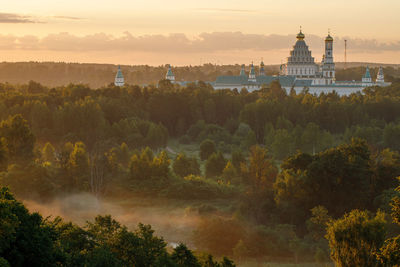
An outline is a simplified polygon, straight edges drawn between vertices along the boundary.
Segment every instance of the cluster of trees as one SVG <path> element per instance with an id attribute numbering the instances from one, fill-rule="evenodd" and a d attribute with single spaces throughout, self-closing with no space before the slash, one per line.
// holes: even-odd
<path id="1" fill-rule="evenodd" d="M 389 238 L 385 240 L 388 230 L 388 224 L 385 218 L 385 214 L 379 211 L 374 215 L 367 211 L 353 210 L 341 218 L 334 220 L 330 220 L 326 222 L 326 238 L 328 239 L 331 252 L 331 259 L 339 266 L 400 266 L 400 235 L 389 234 Z M 395 196 L 391 201 L 392 210 L 391 219 L 400 226 L 399 216 L 400 206 L 400 196 Z M 395 190 L 400 193 L 400 186 Z"/>
<path id="2" fill-rule="evenodd" d="M 167 249 L 167 243 L 160 237 L 156 236 L 150 225 L 139 224 L 135 231 L 130 231 L 110 216 L 97 216 L 93 222 L 88 222 L 82 228 L 70 222 L 64 222 L 59 216 L 53 220 L 43 219 L 39 213 L 30 213 L 21 202 L 17 201 L 11 193 L 4 186 L 0 190 L 0 227 L 1 231 L 0 254 L 0 266 L 114 266 L 136 266 L 140 267 L 155 266 L 182 267 L 188 266 L 201 267 L 213 266 L 218 267 L 231 267 L 235 266 L 233 262 L 225 257 L 219 262 L 215 261 L 211 255 L 196 255 L 183 244 L 177 246 L 169 253 Z"/>
<path id="3" fill-rule="evenodd" d="M 311 153 L 316 153 L 338 144 L 349 141 L 353 137 L 360 137 L 380 149 L 386 148 L 399 149 L 400 145 L 396 141 L 400 133 L 400 127 L 397 119 L 399 112 L 399 84 L 395 83 L 389 88 L 367 88 L 364 93 L 339 97 L 336 93 L 324 94 L 317 96 L 309 94 L 305 91 L 297 96 L 293 91 L 288 95 L 277 82 L 257 92 L 249 93 L 245 90 L 213 90 L 211 86 L 201 82 L 182 88 L 163 80 L 158 86 L 126 86 L 122 88 L 110 86 L 94 90 L 82 85 L 71 85 L 50 89 L 34 82 L 24 87 L 12 86 L 8 84 L 0 84 L 0 119 L 5 120 L 10 116 L 21 114 L 28 122 L 40 145 L 49 142 L 58 147 L 67 142 L 83 142 L 90 151 L 101 145 L 106 149 L 124 143 L 133 148 L 142 148 L 148 146 L 154 149 L 166 146 L 169 139 L 177 137 L 182 144 L 193 143 L 198 144 L 207 139 L 213 140 L 221 152 L 228 153 L 238 149 L 246 150 L 256 144 L 265 145 L 277 159 L 283 159 L 299 150 Z"/>

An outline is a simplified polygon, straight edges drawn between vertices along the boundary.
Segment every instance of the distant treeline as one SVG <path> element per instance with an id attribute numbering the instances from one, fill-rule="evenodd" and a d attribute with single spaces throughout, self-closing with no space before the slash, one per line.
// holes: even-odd
<path id="1" fill-rule="evenodd" d="M 93 88 L 97 88 L 109 85 L 114 82 L 114 78 L 117 70 L 117 65 L 107 64 L 81 64 L 77 63 L 31 62 L 26 62 L 10 63 L 4 62 L 0 64 L 0 82 L 7 82 L 13 84 L 23 84 L 33 80 L 50 87 L 67 85 L 71 83 L 78 84 L 86 84 Z M 230 65 L 218 66 L 211 64 L 205 64 L 201 66 L 194 66 L 172 67 L 177 80 L 194 81 L 215 81 L 217 76 L 224 75 L 232 75 L 239 74 L 241 65 Z M 166 65 L 158 66 L 149 66 L 145 65 L 137 66 L 130 66 L 122 65 L 121 67 L 126 83 L 133 85 L 156 84 L 165 77 L 167 69 Z M 266 71 L 270 74 L 277 74 L 280 66 L 267 66 Z"/>
<path id="2" fill-rule="evenodd" d="M 90 64 L 42 62 L 22 62 L 12 63 L 4 62 L 0 64 L 0 82 L 7 82 L 13 84 L 23 84 L 33 80 L 47 86 L 51 87 L 67 85 L 71 83 L 78 84 L 86 84 L 93 88 L 97 88 L 106 86 L 113 82 L 117 69 L 117 65 L 107 64 Z M 201 66 L 194 66 L 172 67 L 177 80 L 192 81 L 215 81 L 217 76 L 224 75 L 238 75 L 241 67 L 239 64 L 233 65 L 221 65 L 205 64 Z M 133 85 L 154 84 L 165 77 L 166 71 L 166 66 L 124 66 L 123 64 L 122 69 L 126 83 Z M 348 68 L 345 72 L 341 68 L 342 64 L 338 63 L 337 80 L 360 80 L 365 71 L 366 63 L 348 63 Z M 398 67 L 394 66 L 386 66 L 384 70 L 387 80 L 392 81 L 396 78 L 400 77 L 400 71 Z M 279 65 L 270 65 L 265 67 L 267 75 L 273 75 L 278 74 L 279 70 Z M 371 69 L 371 73 L 375 78 L 379 65 L 374 64 L 370 64 Z M 258 65 L 255 70 L 258 71 Z"/>

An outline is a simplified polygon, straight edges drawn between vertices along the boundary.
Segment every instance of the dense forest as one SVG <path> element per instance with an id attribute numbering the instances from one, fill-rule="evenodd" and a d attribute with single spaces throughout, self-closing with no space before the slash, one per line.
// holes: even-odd
<path id="1" fill-rule="evenodd" d="M 181 87 L 162 79 L 157 85 L 116 87 L 111 85 L 93 89 L 83 84 L 54 87 L 48 87 L 33 81 L 22 85 L 0 84 L 0 184 L 9 188 L 16 198 L 46 204 L 61 195 L 87 192 L 101 199 L 135 198 L 168 200 L 187 207 L 187 213 L 195 213 L 198 219 L 187 240 L 190 244 L 167 249 L 167 242 L 153 234 L 150 226 L 141 224 L 133 232 L 109 216 L 99 216 L 93 221 L 80 226 L 55 218 L 44 219 L 36 213 L 31 213 L 6 189 L 2 189 L 0 204 L 0 229 L 8 234 L 0 242 L 0 261 L 21 267 L 27 262 L 37 262 L 36 266 L 44 266 L 36 257 L 37 244 L 43 245 L 41 260 L 67 266 L 234 266 L 228 257 L 240 264 L 248 262 L 314 262 L 324 264 L 333 260 L 338 266 L 392 266 L 400 263 L 400 230 L 399 226 L 400 194 L 396 177 L 400 176 L 400 80 L 393 69 L 392 86 L 383 88 L 377 87 L 366 88 L 364 92 L 341 97 L 336 93 L 313 95 L 306 90 L 299 94 L 284 91 L 278 82 L 251 93 L 245 90 L 215 90 L 208 84 L 200 82 Z M 186 264 L 185 260 L 194 260 L 195 265 Z M 353 73 L 362 73 L 363 67 Z"/>
<path id="2" fill-rule="evenodd" d="M 27 84 L 31 79 L 48 87 L 62 86 L 71 83 L 88 85 L 93 88 L 107 86 L 113 82 L 117 69 L 117 65 L 107 64 L 89 64 L 54 62 L 0 62 L 0 82 L 15 84 Z M 241 67 L 241 64 L 231 65 L 217 65 L 209 63 L 199 66 L 183 66 L 177 67 L 173 66 L 173 71 L 178 81 L 205 81 L 210 82 L 215 81 L 217 76 L 224 75 L 239 75 Z M 336 76 L 337 80 L 360 80 L 365 72 L 365 67 L 369 66 L 371 70 L 371 74 L 374 78 L 380 66 L 384 66 L 384 72 L 388 81 L 393 81 L 395 77 L 400 77 L 399 65 L 380 64 L 372 63 L 347 63 L 347 69 L 344 71 L 344 63 L 336 63 Z M 123 65 L 121 67 L 126 83 L 131 84 L 140 85 L 157 84 L 159 80 L 164 78 L 167 70 L 166 65 L 157 66 L 137 65 L 133 66 Z M 279 73 L 279 65 L 265 65 L 265 71 L 267 75 L 275 75 Z M 258 65 L 256 62 L 255 70 L 258 72 Z"/>

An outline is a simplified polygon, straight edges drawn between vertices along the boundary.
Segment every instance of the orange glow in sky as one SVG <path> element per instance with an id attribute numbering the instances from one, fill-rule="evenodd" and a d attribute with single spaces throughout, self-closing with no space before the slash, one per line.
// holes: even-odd
<path id="1" fill-rule="evenodd" d="M 212 0 L 195 1 L 191 0 L 140 0 L 103 0 L 91 1 L 71 0 L 67 1 L 57 0 L 19 0 L 4 2 L 0 14 L 0 53 L 2 61 L 57 61 L 160 65 L 167 62 L 176 65 L 198 64 L 208 62 L 220 64 L 245 63 L 258 60 L 262 57 L 267 64 L 277 64 L 284 61 L 295 41 L 294 37 L 301 24 L 306 34 L 306 40 L 318 61 L 321 57 L 323 45 L 322 39 L 330 28 L 335 40 L 335 60 L 343 61 L 343 40 L 348 39 L 349 48 L 348 57 L 349 61 L 400 63 L 400 17 L 397 13 L 400 9 L 400 0 L 390 0 L 373 1 L 365 0 L 337 0 L 333 1 L 297 0 L 274 1 L 264 0 Z"/>

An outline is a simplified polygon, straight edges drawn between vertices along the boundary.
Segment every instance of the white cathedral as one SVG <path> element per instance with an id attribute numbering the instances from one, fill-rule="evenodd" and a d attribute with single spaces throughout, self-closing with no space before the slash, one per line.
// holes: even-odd
<path id="1" fill-rule="evenodd" d="M 347 95 L 361 91 L 365 88 L 371 86 L 387 86 L 391 84 L 384 81 L 384 76 L 382 67 L 380 67 L 376 80 L 373 82 L 368 66 L 366 72 L 361 81 L 336 81 L 335 76 L 335 64 L 333 58 L 333 38 L 329 33 L 325 40 L 325 52 L 320 64 L 316 63 L 305 41 L 305 35 L 300 31 L 297 36 L 297 40 L 287 60 L 286 64 L 282 65 L 280 75 L 274 76 L 266 76 L 264 70 L 264 63 L 261 62 L 259 75 L 255 75 L 253 63 L 250 66 L 249 76 L 247 76 L 243 65 L 239 76 L 219 76 L 213 85 L 215 89 L 240 89 L 245 88 L 250 91 L 259 90 L 263 85 L 267 85 L 274 80 L 279 80 L 282 87 L 289 92 L 292 88 L 298 93 L 307 88 L 310 93 L 316 94 L 327 93 L 335 91 L 340 95 Z"/>
<path id="2" fill-rule="evenodd" d="M 335 64 L 333 58 L 333 44 L 334 40 L 330 34 L 325 38 L 325 51 L 321 63 L 316 63 L 305 41 L 305 36 L 301 29 L 297 36 L 297 40 L 291 51 L 286 64 L 282 65 L 280 74 L 275 76 L 269 76 L 265 74 L 264 63 L 260 63 L 259 74 L 256 73 L 253 63 L 250 65 L 250 69 L 248 75 L 243 64 L 239 75 L 233 76 L 218 76 L 215 82 L 209 82 L 216 89 L 239 89 L 246 88 L 249 92 L 261 89 L 263 86 L 268 85 L 274 80 L 278 80 L 283 88 L 289 93 L 292 88 L 298 93 L 306 89 L 313 94 L 329 93 L 334 91 L 341 95 L 349 95 L 363 90 L 364 88 L 372 86 L 388 86 L 392 83 L 385 82 L 382 66 L 380 67 L 375 81 L 373 81 L 368 66 L 361 81 L 337 81 L 335 77 Z M 171 83 L 185 86 L 192 82 L 176 80 L 171 65 L 167 64 L 167 71 L 164 79 L 171 81 Z M 124 86 L 124 78 L 119 65 L 114 84 L 117 86 Z"/>

